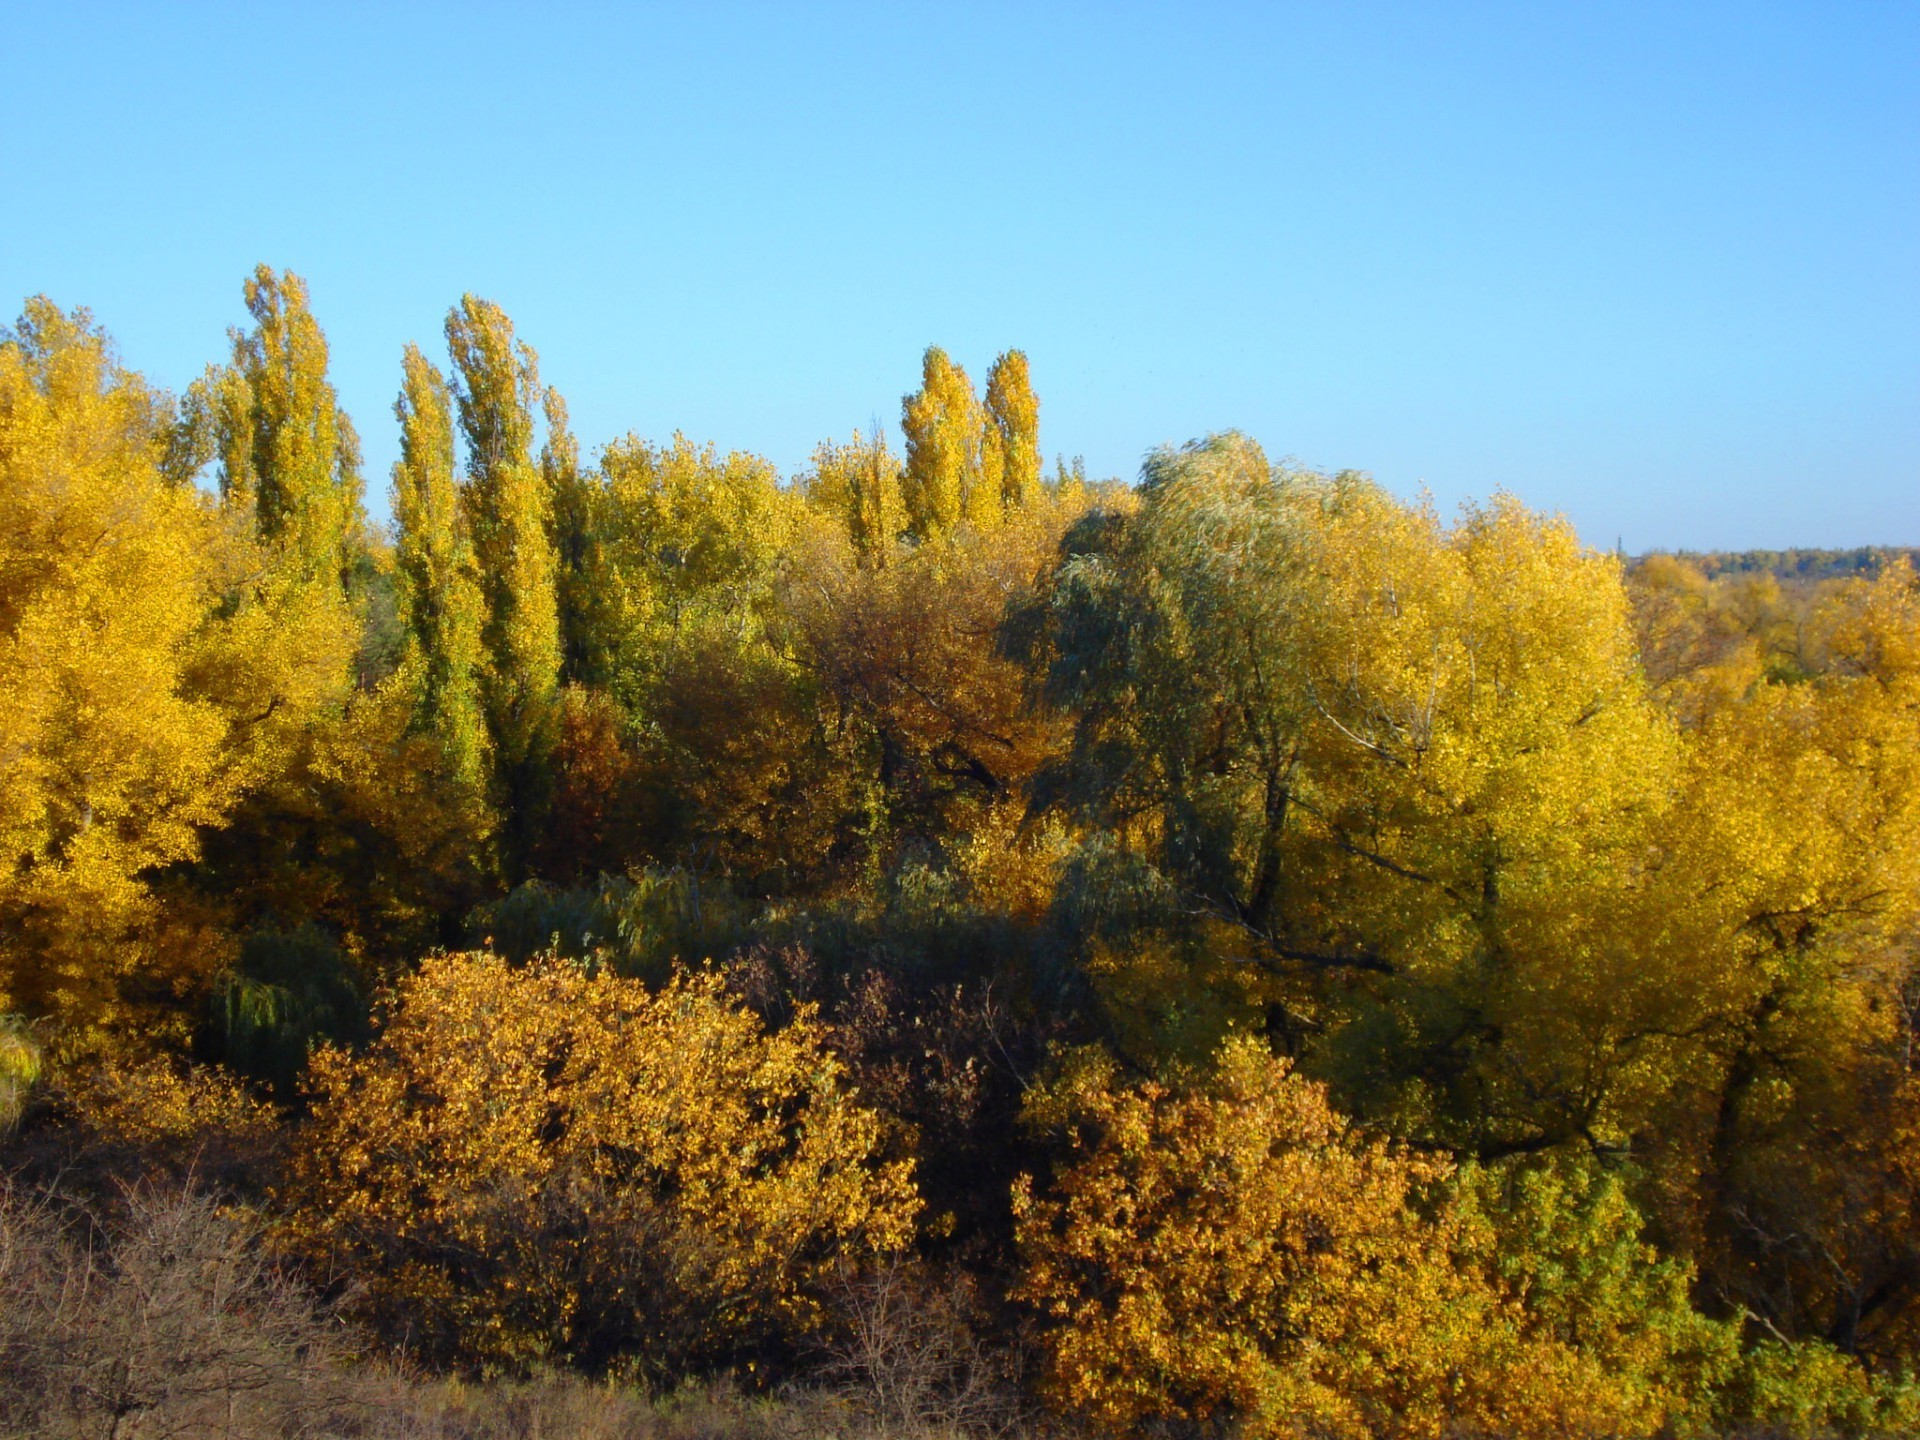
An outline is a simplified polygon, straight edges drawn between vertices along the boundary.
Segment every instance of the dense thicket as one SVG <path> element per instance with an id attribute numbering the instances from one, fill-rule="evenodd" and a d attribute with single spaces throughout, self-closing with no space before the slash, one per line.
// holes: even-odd
<path id="1" fill-rule="evenodd" d="M 366 522 L 358 450 L 303 283 L 263 266 L 244 287 L 251 327 L 178 404 L 125 367 L 88 316 L 36 298 L 0 346 L 0 1103 L 16 1186 L 128 1213 L 114 1186 L 181 1175 L 228 1207 L 208 1243 L 251 1256 L 269 1315 L 295 1266 L 363 1337 L 449 1371 L 515 1376 L 551 1366 L 667 1387 L 689 1377 L 856 1377 L 882 1415 L 1195 1435 L 1889 1433 L 1920 1422 L 1920 1075 L 1920 588 L 1903 554 L 1821 564 L 1621 561 L 1504 495 L 1448 520 L 1357 475 L 1289 470 L 1231 432 L 1154 454 L 1132 488 L 1041 465 L 1040 405 L 1022 352 L 996 359 L 983 392 L 937 347 L 901 408 L 902 454 L 879 433 L 822 444 L 804 475 L 676 437 L 616 439 L 587 458 L 505 313 L 469 294 L 447 316 L 445 369 L 412 344 L 400 358 L 390 534 Z"/>

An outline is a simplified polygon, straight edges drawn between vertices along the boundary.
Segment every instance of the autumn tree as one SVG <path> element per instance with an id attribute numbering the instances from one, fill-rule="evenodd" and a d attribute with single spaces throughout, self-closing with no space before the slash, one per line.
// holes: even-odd
<path id="1" fill-rule="evenodd" d="M 467 450 L 467 477 L 461 496 L 483 603 L 481 639 L 486 662 L 480 687 L 515 858 L 526 854 L 540 803 L 545 755 L 551 741 L 562 659 L 552 527 L 552 500 L 532 453 L 536 408 L 542 397 L 534 352 L 515 338 L 512 323 L 497 305 L 469 294 L 447 315 L 446 335 L 454 363 L 453 395 Z"/>
<path id="2" fill-rule="evenodd" d="M 312 1070 L 318 1105 L 304 1136 L 288 1194 L 304 1244 L 369 1266 L 368 1309 L 386 1330 L 445 1357 L 497 1368 L 556 1362 L 662 1378 L 753 1356 L 776 1355 L 818 1323 L 823 1283 L 837 1261 L 898 1251 L 910 1238 L 917 1204 L 908 1168 L 878 1159 L 879 1119 L 854 1098 L 810 1014 L 768 1032 L 707 973 L 681 974 L 657 994 L 610 973 L 550 959 L 518 971 L 492 955 L 433 958 L 401 985 L 384 1032 L 365 1056 L 323 1051 Z"/>
<path id="3" fill-rule="evenodd" d="M 1400 1125 L 1491 1149 L 1577 1138 L 1613 1145 L 1646 1128 L 1691 1065 L 1708 1063 L 1712 1018 L 1742 1004 L 1756 977 L 1735 961 L 1737 920 L 1686 865 L 1646 866 L 1647 849 L 1672 831 L 1685 773 L 1679 736 L 1645 691 L 1615 562 L 1582 550 L 1572 532 L 1503 498 L 1447 527 L 1427 509 L 1401 506 L 1363 478 L 1278 471 L 1244 438 L 1222 437 L 1150 461 L 1137 514 L 1097 513 L 1068 537 L 1041 628 L 1050 694 L 1077 718 L 1071 758 L 1039 779 L 1036 798 L 1105 832 L 1081 873 L 1130 895 L 1158 893 L 1180 961 L 1125 1002 L 1171 1019 L 1193 1014 L 1200 994 L 1237 995 L 1241 1023 L 1265 1022 L 1343 1077 L 1343 1094 Z"/>
<path id="4" fill-rule="evenodd" d="M 151 885 L 156 869 L 191 861 L 243 794 L 276 768 L 316 707 L 333 704 L 343 671 L 339 639 L 325 629 L 337 609 L 262 605 L 248 580 L 263 564 L 250 530 L 225 524 L 196 491 L 161 475 L 171 417 L 162 398 L 119 362 L 109 341 L 82 310 L 68 315 L 39 297 L 0 342 L 0 736 L 0 840 L 0 981 L 10 1007 L 90 1025 L 115 1019 L 131 987 L 152 999 L 193 990 L 220 956 L 190 925 L 173 935 Z"/>
<path id="5" fill-rule="evenodd" d="M 413 344 L 404 353 L 404 387 L 394 409 L 401 428 L 401 456 L 394 468 L 395 571 L 402 618 L 415 647 L 421 672 L 418 716 L 421 727 L 440 739 L 453 774 L 465 785 L 480 786 L 487 772 L 489 739 L 480 692 L 483 665 L 481 594 L 455 472 L 454 439 L 449 394 L 444 377 Z"/>
<path id="6" fill-rule="evenodd" d="M 999 471 L 1002 505 L 1009 512 L 1030 508 L 1040 498 L 1042 463 L 1038 440 L 1039 402 L 1032 389 L 1026 353 L 1016 349 L 1001 354 L 989 371 L 985 401 L 985 448 L 997 457 L 987 469 Z"/>
<path id="7" fill-rule="evenodd" d="M 721 453 L 678 436 L 656 446 L 631 435 L 605 448 L 600 465 L 599 582 L 595 585 L 596 628 L 608 683 L 640 741 L 653 861 L 710 868 L 763 887 L 784 888 L 817 871 L 839 812 L 811 682 L 790 653 L 777 585 L 795 537 L 812 520 L 799 496 L 784 487 L 766 459 L 743 452 Z"/>
<path id="8" fill-rule="evenodd" d="M 1717 1036 L 1726 1060 L 1701 1127 L 1713 1211 L 1710 1277 L 1786 1337 L 1821 1339 L 1892 1366 L 1920 1332 L 1920 1209 L 1903 1137 L 1914 1134 L 1913 1017 L 1920 904 L 1920 587 L 1902 562 L 1874 578 L 1836 586 L 1805 626 L 1805 651 L 1818 670 L 1797 680 L 1753 674 L 1706 713 L 1697 729 L 1685 825 L 1673 842 L 1706 862 L 1733 915 L 1752 985 Z"/>
<path id="9" fill-rule="evenodd" d="M 199 442 L 217 458 L 219 489 L 228 503 L 251 515 L 261 537 L 296 577 L 348 584 L 366 542 L 359 441 L 328 376 L 328 343 L 310 310 L 307 286 L 299 276 L 261 264 L 243 284 L 253 330 L 231 332 L 232 354 L 229 365 L 195 383 L 187 397 L 186 422 L 206 432 Z"/>
<path id="10" fill-rule="evenodd" d="M 904 495 L 908 519 L 915 534 L 924 541 L 942 537 L 964 522 L 979 530 L 991 528 L 1000 516 L 1001 502 L 998 479 L 991 487 L 982 482 L 982 414 L 979 400 L 964 369 L 952 362 L 943 349 L 934 345 L 925 352 L 921 389 L 902 399 L 902 428 L 906 450 Z"/>
<path id="11" fill-rule="evenodd" d="M 1030 708 L 1026 675 L 998 646 L 999 627 L 1010 599 L 1027 592 L 1043 569 L 1057 528 L 1041 521 L 903 556 L 885 570 L 863 566 L 843 547 L 819 545 L 799 556 L 786 581 L 785 601 L 804 666 L 818 679 L 832 708 L 834 731 L 860 740 L 859 761 L 883 825 L 926 836 L 961 833 L 983 805 L 1019 803 L 1025 782 L 1051 754 L 1063 732 L 1056 718 Z"/>
<path id="12" fill-rule="evenodd" d="M 594 668 L 594 589 L 604 578 L 598 556 L 599 488 L 597 475 L 581 466 L 578 443 L 571 430 L 566 402 L 558 390 L 549 386 L 541 392 L 546 435 L 540 455 L 541 477 L 549 496 L 551 540 L 556 558 L 556 592 L 565 679 L 575 682 L 596 682 L 604 679 Z"/>
<path id="13" fill-rule="evenodd" d="M 882 569 L 893 561 L 896 545 L 908 523 L 902 495 L 903 471 L 899 460 L 891 452 L 881 432 L 867 439 L 857 430 L 845 446 L 826 441 L 817 447 L 803 485 L 810 505 L 837 518 L 863 564 Z"/>

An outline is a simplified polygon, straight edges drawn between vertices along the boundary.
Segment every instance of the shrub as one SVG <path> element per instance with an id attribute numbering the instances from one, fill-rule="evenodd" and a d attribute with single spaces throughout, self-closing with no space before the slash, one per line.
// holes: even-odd
<path id="1" fill-rule="evenodd" d="M 31 1193 L 8 1185 L 0 1191 L 0 1431 L 12 1436 L 227 1434 L 261 1437 L 304 1434 L 357 1415 L 359 1384 L 341 1369 L 344 1337 L 325 1311 L 271 1262 L 253 1219 L 186 1188 L 134 1188 L 105 1218 L 81 1213 L 50 1192 Z"/>
<path id="2" fill-rule="evenodd" d="M 1434 1437 L 1444 1434 L 1650 1435 L 1664 1419 L 1613 1384 L 1601 1366 L 1528 1322 L 1523 1309 L 1473 1266 L 1455 1261 L 1458 1222 L 1450 1211 L 1426 1220 L 1412 1201 L 1446 1169 L 1354 1134 L 1324 1093 L 1253 1041 L 1229 1042 L 1208 1073 L 1129 1082 L 1104 1052 L 1078 1051 L 1028 1100 L 1027 1120 L 1052 1136 L 1062 1155 L 1049 1188 L 1023 1180 L 1015 1195 L 1024 1272 L 1017 1294 L 1041 1313 L 1047 1355 L 1043 1384 L 1052 1402 L 1111 1433 L 1215 1433 L 1227 1425 L 1248 1436 Z"/>
<path id="3" fill-rule="evenodd" d="M 326 932 L 311 924 L 289 931 L 259 929 L 246 937 L 235 965 L 222 977 L 213 997 L 213 1037 L 221 1059 L 244 1076 L 268 1083 L 279 1097 L 291 1096 L 312 1045 L 323 1041 L 352 1042 L 365 1038 L 367 1007 L 358 973 Z"/>
<path id="4" fill-rule="evenodd" d="M 16 1015 L 0 1015 L 0 1136 L 5 1136 L 19 1123 L 30 1093 L 44 1072 L 44 1049 L 24 1018 Z"/>
<path id="5" fill-rule="evenodd" d="M 366 1282 L 365 1310 L 383 1332 L 434 1357 L 496 1372 L 549 1362 L 658 1379 L 727 1364 L 777 1360 L 819 1322 L 821 1288 L 837 1261 L 897 1251 L 909 1241 L 918 1204 L 908 1164 L 878 1160 L 879 1119 L 855 1100 L 810 1011 L 771 1033 L 708 972 L 681 972 L 657 993 L 634 981 L 549 958 L 517 970 L 496 956 L 465 954 L 433 958 L 399 987 L 384 1032 L 363 1056 L 321 1049 L 310 1072 L 317 1106 L 297 1148 L 288 1194 L 297 1240 L 315 1253 L 332 1253 Z"/>

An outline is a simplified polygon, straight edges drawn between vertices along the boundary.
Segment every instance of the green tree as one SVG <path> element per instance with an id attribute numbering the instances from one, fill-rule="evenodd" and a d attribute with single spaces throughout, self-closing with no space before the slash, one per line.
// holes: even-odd
<path id="1" fill-rule="evenodd" d="M 484 605 L 481 633 L 486 662 L 482 690 L 508 828 L 510 863 L 526 853 L 539 808 L 546 755 L 552 741 L 562 657 L 549 493 L 532 455 L 535 407 L 541 396 L 535 352 L 515 338 L 511 321 L 497 305 L 468 293 L 448 315 L 446 333 L 455 369 L 453 392 L 468 451 L 468 479 L 461 493 Z"/>
<path id="2" fill-rule="evenodd" d="M 557 562 L 556 591 L 564 675 L 570 682 L 599 681 L 604 678 L 595 662 L 595 592 L 600 583 L 596 505 L 598 490 L 595 476 L 580 467 L 578 443 L 571 432 L 566 402 L 558 390 L 550 386 L 542 392 L 547 434 L 540 458 L 541 475 L 549 496 L 552 542 Z"/>
<path id="3" fill-rule="evenodd" d="M 450 398 L 445 378 L 414 344 L 404 354 L 405 383 L 394 409 L 401 426 L 401 458 L 394 468 L 395 569 L 401 613 L 421 665 L 418 724 L 439 737 L 455 777 L 469 786 L 484 783 L 487 765 L 488 737 L 480 696 L 482 603 L 454 471 L 454 443 Z"/>

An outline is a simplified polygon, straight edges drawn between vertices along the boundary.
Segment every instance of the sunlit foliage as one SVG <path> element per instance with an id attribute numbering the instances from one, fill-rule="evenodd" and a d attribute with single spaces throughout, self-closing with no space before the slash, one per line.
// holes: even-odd
<path id="1" fill-rule="evenodd" d="M 545 1360 L 665 1374 L 804 1336 L 817 1317 L 818 1287 L 837 1259 L 900 1249 L 910 1238 L 917 1203 L 907 1168 L 875 1160 L 879 1119 L 855 1101 L 809 1016 L 769 1034 L 707 974 L 683 974 L 659 991 L 557 960 L 516 971 L 492 955 L 457 955 L 431 960 L 401 986 L 378 1044 L 363 1057 L 321 1051 L 311 1074 L 320 1103 L 303 1136 L 291 1196 L 306 1244 L 337 1247 L 371 1265 L 369 1305 L 397 1337 L 416 1326 L 415 1342 L 482 1367 Z"/>
<path id="2" fill-rule="evenodd" d="M 303 281 L 263 265 L 244 284 L 250 325 L 177 405 L 123 365 L 87 315 L 33 299 L 0 353 L 0 1164 L 112 1196 L 130 1175 L 166 1174 L 260 1208 L 285 1252 L 411 1362 L 513 1374 L 555 1365 L 658 1383 L 723 1374 L 748 1387 L 859 1373 L 892 1423 L 925 1403 L 998 1426 L 1028 1401 L 1116 1435 L 1894 1435 L 1920 1416 L 1920 585 L 1905 555 L 1609 556 L 1506 494 L 1446 516 L 1359 476 L 1280 465 L 1232 432 L 1150 455 L 1137 487 L 1040 464 L 1039 402 L 1024 352 L 1001 353 L 981 393 L 943 349 L 926 350 L 895 453 L 880 430 L 819 446 L 803 475 L 679 435 L 586 448 L 503 310 L 469 294 L 448 315 L 445 373 L 416 345 L 401 354 L 390 534 L 362 515 L 358 448 Z"/>

